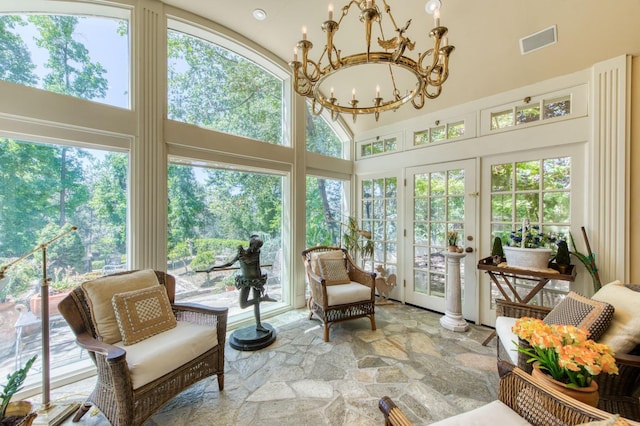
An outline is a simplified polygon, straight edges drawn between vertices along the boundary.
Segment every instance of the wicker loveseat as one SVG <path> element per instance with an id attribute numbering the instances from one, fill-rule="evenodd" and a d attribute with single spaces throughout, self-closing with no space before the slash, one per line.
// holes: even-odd
<path id="1" fill-rule="evenodd" d="M 557 425 L 569 426 L 604 420 L 609 421 L 605 424 L 618 426 L 629 425 L 639 426 L 640 423 L 612 415 L 611 413 L 592 407 L 567 396 L 533 379 L 531 375 L 505 361 L 498 361 L 498 368 L 500 376 L 498 394 L 498 400 L 462 414 L 433 423 L 433 426 L 484 426 L 507 425 L 511 426 L 524 425 L 544 426 Z M 379 402 L 379 408 L 384 415 L 386 426 L 412 426 L 409 410 L 405 413 L 391 398 L 384 396 Z"/>
<path id="2" fill-rule="evenodd" d="M 224 353 L 228 308 L 212 308 L 198 304 L 175 304 L 175 278 L 163 272 L 147 270 L 143 271 L 129 271 L 100 278 L 81 284 L 59 303 L 59 309 L 75 334 L 77 344 L 87 350 L 97 369 L 97 380 L 95 388 L 73 419 L 77 422 L 94 404 L 113 425 L 134 426 L 142 424 L 162 406 L 187 387 L 209 376 L 217 375 L 219 391 L 224 388 Z M 127 309 L 125 314 L 132 318 L 131 325 L 120 314 L 120 308 Z M 158 326 L 168 329 L 161 332 Z M 114 317 L 117 325 L 113 330 Z M 142 330 L 146 335 L 137 334 Z M 110 304 L 112 312 L 107 312 Z"/>
<path id="3" fill-rule="evenodd" d="M 601 374 L 593 378 L 598 382 L 600 398 L 597 407 L 611 413 L 618 413 L 624 417 L 640 422 L 640 356 L 636 355 L 639 347 L 629 352 L 616 349 L 616 361 L 619 371 L 618 375 Z M 510 328 L 513 322 L 508 320 L 523 317 L 530 317 L 543 319 L 553 312 L 552 308 L 505 301 L 498 298 L 496 302 L 497 317 L 496 328 L 498 339 L 498 359 L 515 364 L 527 372 L 531 372 L 531 364 L 527 363 L 527 356 L 514 350 L 514 338 Z M 614 309 L 612 322 L 601 338 L 605 343 L 625 341 L 631 339 L 631 349 L 637 344 L 627 334 L 640 336 L 640 330 L 633 330 L 640 318 L 640 314 L 637 309 L 640 293 L 624 287 L 621 282 L 615 282 L 606 285 L 615 287 L 604 288 L 591 298 L 594 303 L 606 300 L 601 295 L 614 291 L 622 295 L 626 300 L 626 306 L 615 305 L 615 301 L 611 300 Z M 580 306 L 579 299 L 574 297 L 572 303 L 589 316 L 593 316 L 595 309 L 589 313 L 588 307 Z M 613 330 L 626 337 L 620 340 L 616 335 L 610 336 Z M 627 327 L 626 331 L 621 329 L 620 321 L 625 321 Z"/>
<path id="4" fill-rule="evenodd" d="M 376 330 L 375 315 L 375 273 L 368 273 L 355 265 L 345 249 L 336 247 L 324 246 L 317 246 L 303 251 L 302 254 L 311 295 L 309 302 L 310 320 L 314 316 L 324 324 L 324 341 L 329 342 L 329 328 L 333 323 L 365 317 L 370 319 L 372 330 Z"/>

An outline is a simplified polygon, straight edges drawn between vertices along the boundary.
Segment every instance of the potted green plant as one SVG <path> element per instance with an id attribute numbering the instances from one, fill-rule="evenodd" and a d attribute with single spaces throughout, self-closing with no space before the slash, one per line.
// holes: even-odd
<path id="1" fill-rule="evenodd" d="M 560 240 L 557 245 L 557 253 L 555 258 L 555 262 L 557 265 L 559 272 L 563 274 L 567 274 L 571 271 L 570 258 L 570 254 L 568 246 L 566 241 Z"/>
<path id="2" fill-rule="evenodd" d="M 21 390 L 29 370 L 35 361 L 37 355 L 34 356 L 28 360 L 23 368 L 15 371 L 7 376 L 7 383 L 3 385 L 0 395 L 0 418 L 3 425 L 30 425 L 36 413 L 31 413 L 32 405 L 27 401 L 12 402 L 11 400 L 16 393 Z"/>
<path id="3" fill-rule="evenodd" d="M 492 252 L 491 253 L 493 264 L 497 265 L 503 262 L 505 258 L 502 241 L 500 237 L 496 235 L 493 242 Z"/>
<path id="4" fill-rule="evenodd" d="M 456 252 L 458 251 L 458 247 L 457 247 L 459 235 L 457 231 L 448 231 L 447 234 L 448 250 L 451 252 Z"/>
<path id="5" fill-rule="evenodd" d="M 353 259 L 359 257 L 361 261 L 365 261 L 373 256 L 374 246 L 371 232 L 361 229 L 358 225 L 357 218 L 350 216 L 347 221 L 346 227 L 342 237 L 344 247 L 349 253 Z"/>

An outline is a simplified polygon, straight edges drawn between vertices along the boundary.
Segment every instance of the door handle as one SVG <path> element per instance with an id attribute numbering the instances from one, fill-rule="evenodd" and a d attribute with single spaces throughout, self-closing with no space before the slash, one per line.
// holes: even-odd
<path id="1" fill-rule="evenodd" d="M 470 253 L 471 253 L 475 250 L 471 247 L 466 247 L 465 250 L 465 252 Z"/>

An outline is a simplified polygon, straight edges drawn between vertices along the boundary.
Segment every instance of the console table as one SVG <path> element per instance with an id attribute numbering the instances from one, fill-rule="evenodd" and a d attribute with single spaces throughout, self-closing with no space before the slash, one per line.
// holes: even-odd
<path id="1" fill-rule="evenodd" d="M 496 286 L 506 301 L 516 302 L 526 304 L 551 280 L 559 280 L 573 282 L 576 276 L 576 269 L 574 265 L 570 265 L 570 271 L 566 274 L 562 274 L 552 269 L 542 270 L 532 270 L 521 268 L 510 267 L 506 264 L 494 265 L 491 256 L 480 260 L 477 265 L 477 269 L 486 271 L 492 281 Z M 515 283 L 516 279 L 524 279 L 530 281 L 537 281 L 536 285 L 530 289 L 524 297 L 518 294 L 516 290 Z M 482 343 L 485 345 L 495 336 L 495 331 Z"/>

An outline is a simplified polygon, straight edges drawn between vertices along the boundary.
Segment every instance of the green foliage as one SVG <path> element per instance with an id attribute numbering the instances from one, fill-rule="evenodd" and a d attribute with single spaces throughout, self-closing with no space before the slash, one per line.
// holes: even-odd
<path id="1" fill-rule="evenodd" d="M 174 31 L 168 31 L 168 117 L 171 119 L 246 137 L 277 144 L 282 144 L 283 107 L 282 102 L 283 82 L 253 62 L 245 59 L 235 53 L 215 45 L 202 39 Z"/>
<path id="2" fill-rule="evenodd" d="M 568 247 L 567 242 L 563 240 L 560 240 L 557 245 L 558 247 L 555 259 L 558 265 L 570 265 L 570 253 Z"/>
<path id="3" fill-rule="evenodd" d="M 577 246 L 576 248 L 575 240 L 571 233 L 570 234 L 573 252 L 571 250 L 570 254 L 575 256 L 584 266 L 590 275 L 592 279 L 594 290 L 595 293 L 601 288 L 601 284 L 596 263 L 596 258 L 595 253 L 591 253 L 586 255 L 578 251 Z"/>
<path id="4" fill-rule="evenodd" d="M 28 18 L 36 27 L 41 37 L 35 38 L 37 46 L 46 49 L 50 55 L 45 66 L 50 70 L 44 79 L 45 90 L 87 99 L 100 99 L 105 97 L 108 85 L 107 79 L 102 76 L 107 73 L 102 65 L 91 61 L 87 48 L 73 36 L 79 18 L 72 16 L 39 15 L 33 15 Z"/>
<path id="5" fill-rule="evenodd" d="M 353 259 L 357 259 L 364 260 L 369 259 L 373 256 L 374 246 L 373 242 L 371 239 L 371 233 L 360 228 L 357 219 L 354 217 L 348 217 L 346 228 L 343 234 L 343 246 L 350 254 Z"/>
<path id="6" fill-rule="evenodd" d="M 168 194 L 169 248 L 180 242 L 194 239 L 198 234 L 198 230 L 203 226 L 205 213 L 204 190 L 197 181 L 193 167 L 178 165 L 170 165 L 168 171 Z"/>
<path id="7" fill-rule="evenodd" d="M 37 78 L 34 72 L 36 66 L 32 63 L 29 52 L 26 45 L 19 35 L 13 33 L 9 30 L 15 29 L 18 25 L 22 26 L 27 25 L 20 16 L 12 15 L 4 15 L 0 17 L 0 79 L 6 81 L 33 86 L 37 83 Z"/>
<path id="8" fill-rule="evenodd" d="M 4 286 L 0 290 L 0 302 L 5 302 L 9 295 L 15 297 L 19 295 L 22 295 L 32 288 L 32 280 L 37 276 L 36 263 L 33 259 L 29 260 L 26 260 L 12 266 L 10 273 L 7 273 L 4 282 Z M 9 263 L 12 259 L 1 259 L 0 264 L 3 265 Z"/>
<path id="9" fill-rule="evenodd" d="M 215 253 L 212 251 L 204 251 L 197 254 L 191 262 L 190 265 L 191 270 L 195 271 L 207 269 L 215 263 Z"/>
<path id="10" fill-rule="evenodd" d="M 77 273 L 82 270 L 82 261 L 85 250 L 81 240 L 77 232 L 72 232 L 62 238 L 57 240 L 47 247 L 47 273 L 51 276 L 55 275 L 54 268 L 62 269 L 59 265 L 64 265 Z M 48 223 L 38 234 L 38 241 L 41 243 L 51 240 L 69 229 L 68 225 L 61 227 L 52 223 Z M 34 258 L 41 262 L 42 256 L 41 250 L 34 254 Z M 69 271 L 66 275 L 70 275 Z"/>
<path id="11" fill-rule="evenodd" d="M 35 355 L 27 361 L 24 367 L 7 375 L 7 382 L 3 387 L 2 392 L 0 395 L 0 419 L 5 417 L 6 408 L 14 395 L 22 388 L 28 372 L 35 360 L 37 356 Z"/>

